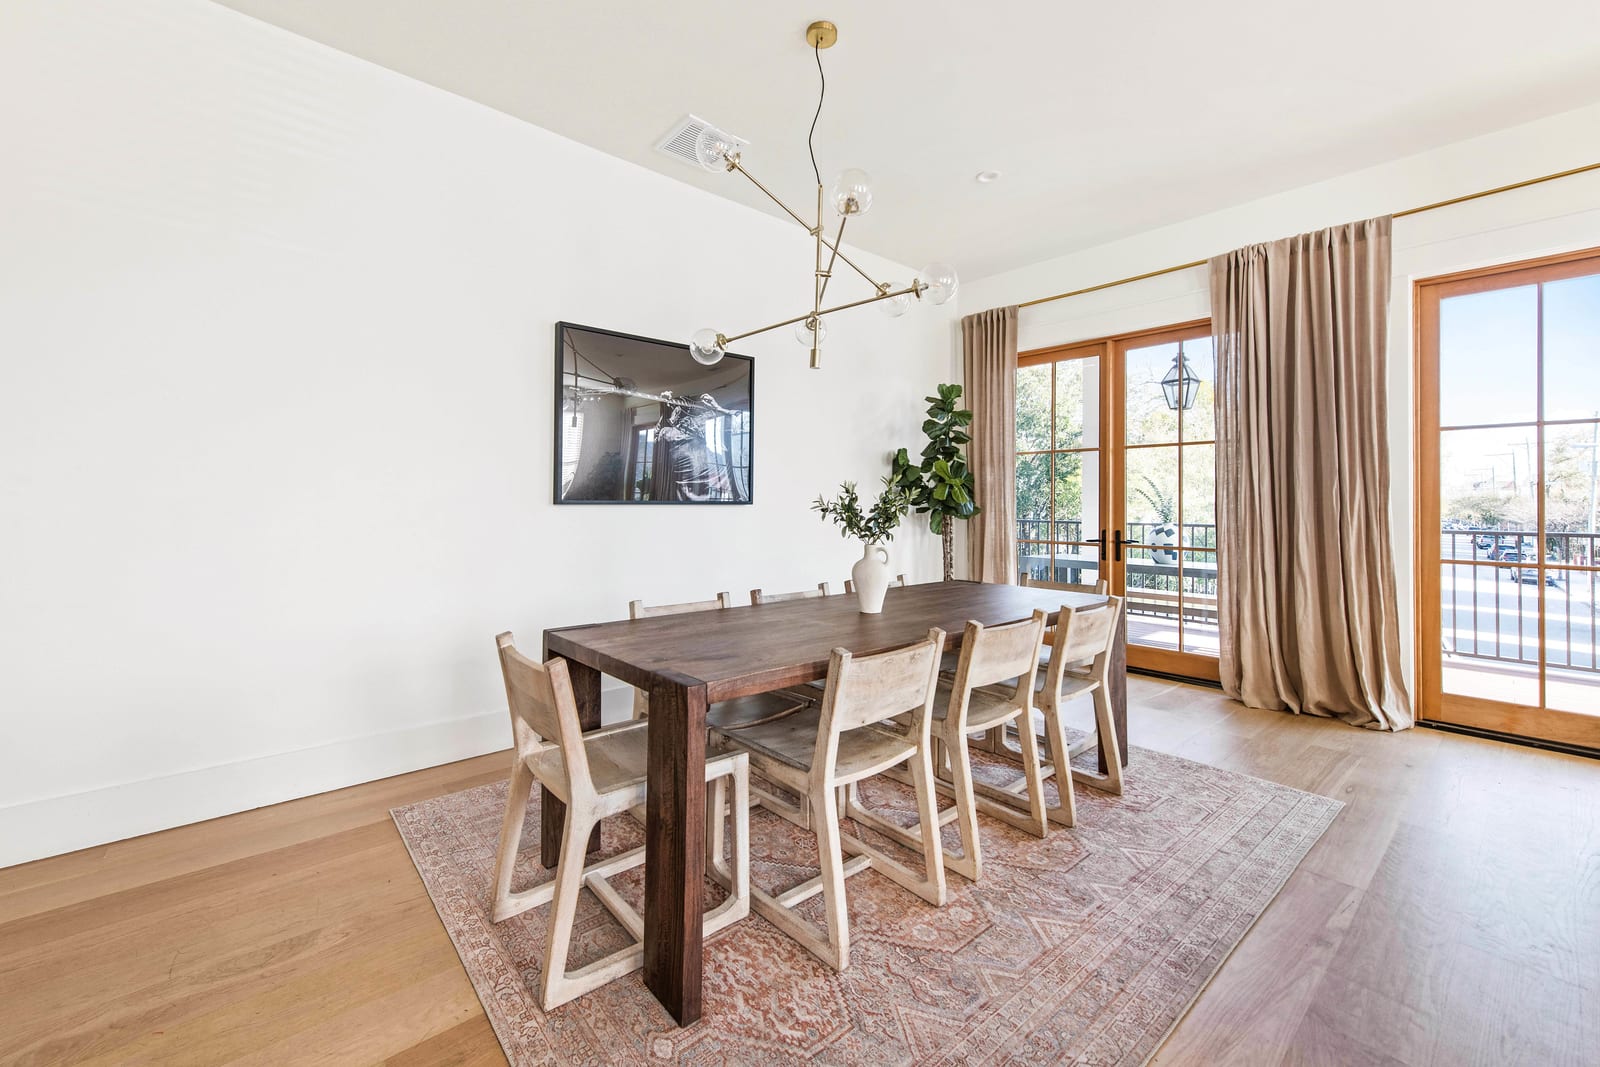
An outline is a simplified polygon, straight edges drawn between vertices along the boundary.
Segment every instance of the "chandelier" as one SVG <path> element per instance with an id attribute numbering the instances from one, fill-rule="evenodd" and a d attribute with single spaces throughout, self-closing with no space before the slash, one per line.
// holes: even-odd
<path id="1" fill-rule="evenodd" d="M 819 73 L 819 99 L 808 140 L 816 187 L 816 211 L 814 224 L 805 219 L 748 172 L 742 163 L 737 141 L 722 130 L 707 126 L 696 137 L 695 154 L 699 163 L 708 170 L 741 174 L 814 237 L 813 300 L 809 311 L 770 325 L 729 336 L 710 328 L 695 332 L 689 347 L 692 358 L 707 366 L 719 362 L 732 342 L 792 325 L 796 339 L 810 349 L 810 366 L 814 369 L 820 366 L 820 346 L 827 333 L 826 315 L 876 302 L 893 318 L 905 313 L 913 298 L 943 305 L 954 295 L 958 282 L 954 269 L 943 263 L 931 263 L 907 285 L 897 288 L 891 283 L 878 281 L 839 249 L 847 221 L 868 212 L 874 198 L 869 175 L 855 167 L 840 172 L 831 189 L 831 203 L 840 220 L 831 241 L 824 233 L 825 194 L 812 141 L 826 89 L 819 51 L 835 44 L 839 33 L 833 22 L 817 21 L 806 28 L 806 41 L 813 49 Z M 824 299 L 836 265 L 843 262 L 873 288 L 872 296 L 824 308 Z"/>

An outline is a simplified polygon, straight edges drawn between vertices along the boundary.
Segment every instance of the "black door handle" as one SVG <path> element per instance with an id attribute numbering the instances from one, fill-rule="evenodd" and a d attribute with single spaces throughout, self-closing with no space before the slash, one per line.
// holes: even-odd
<path id="1" fill-rule="evenodd" d="M 1140 545 L 1144 542 L 1130 538 L 1124 538 L 1120 528 L 1115 531 L 1114 543 L 1115 547 L 1115 560 L 1119 562 L 1123 560 L 1122 550 L 1124 546 Z"/>
<path id="2" fill-rule="evenodd" d="M 1099 559 L 1105 562 L 1107 551 L 1105 543 L 1106 537 L 1106 530 L 1101 528 L 1100 536 L 1096 538 L 1086 539 L 1085 543 L 1099 546 Z"/>

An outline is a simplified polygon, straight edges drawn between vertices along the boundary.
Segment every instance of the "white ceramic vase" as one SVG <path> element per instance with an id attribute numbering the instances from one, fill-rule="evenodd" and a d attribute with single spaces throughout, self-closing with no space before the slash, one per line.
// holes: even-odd
<path id="1" fill-rule="evenodd" d="M 865 614 L 880 614 L 890 579 L 887 551 L 879 544 L 865 544 L 862 558 L 852 566 L 852 580 L 858 600 L 859 612 Z"/>

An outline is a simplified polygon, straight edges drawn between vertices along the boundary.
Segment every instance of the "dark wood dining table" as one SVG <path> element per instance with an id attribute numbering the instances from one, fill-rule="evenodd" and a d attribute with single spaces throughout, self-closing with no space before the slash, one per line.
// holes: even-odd
<path id="1" fill-rule="evenodd" d="M 922 640 L 934 626 L 946 631 L 947 648 L 958 648 L 966 621 L 995 624 L 1026 617 L 1037 609 L 1048 612 L 1052 624 L 1062 607 L 1103 603 L 1104 596 L 1028 587 L 960 581 L 890 588 L 880 615 L 860 614 L 855 596 L 844 595 L 547 630 L 544 635 L 544 655 L 566 658 L 583 729 L 600 727 L 601 675 L 609 675 L 649 693 L 645 890 L 644 981 L 681 1026 L 701 1017 L 702 915 L 704 905 L 706 712 L 711 703 L 825 678 L 831 650 L 840 646 L 865 655 Z M 1121 754 L 1126 763 L 1126 627 L 1119 627 L 1110 676 L 1110 694 Z M 542 796 L 542 853 L 546 866 L 555 865 L 565 808 L 547 792 Z"/>

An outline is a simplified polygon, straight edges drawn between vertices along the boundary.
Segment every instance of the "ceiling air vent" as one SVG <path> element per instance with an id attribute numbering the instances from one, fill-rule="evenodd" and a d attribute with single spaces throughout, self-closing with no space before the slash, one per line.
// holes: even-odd
<path id="1" fill-rule="evenodd" d="M 701 130 L 715 125 L 691 114 L 686 116 L 664 135 L 656 147 L 658 151 L 695 166 L 701 166 L 695 154 L 696 140 Z M 749 141 L 729 135 L 737 148 L 748 147 Z"/>

